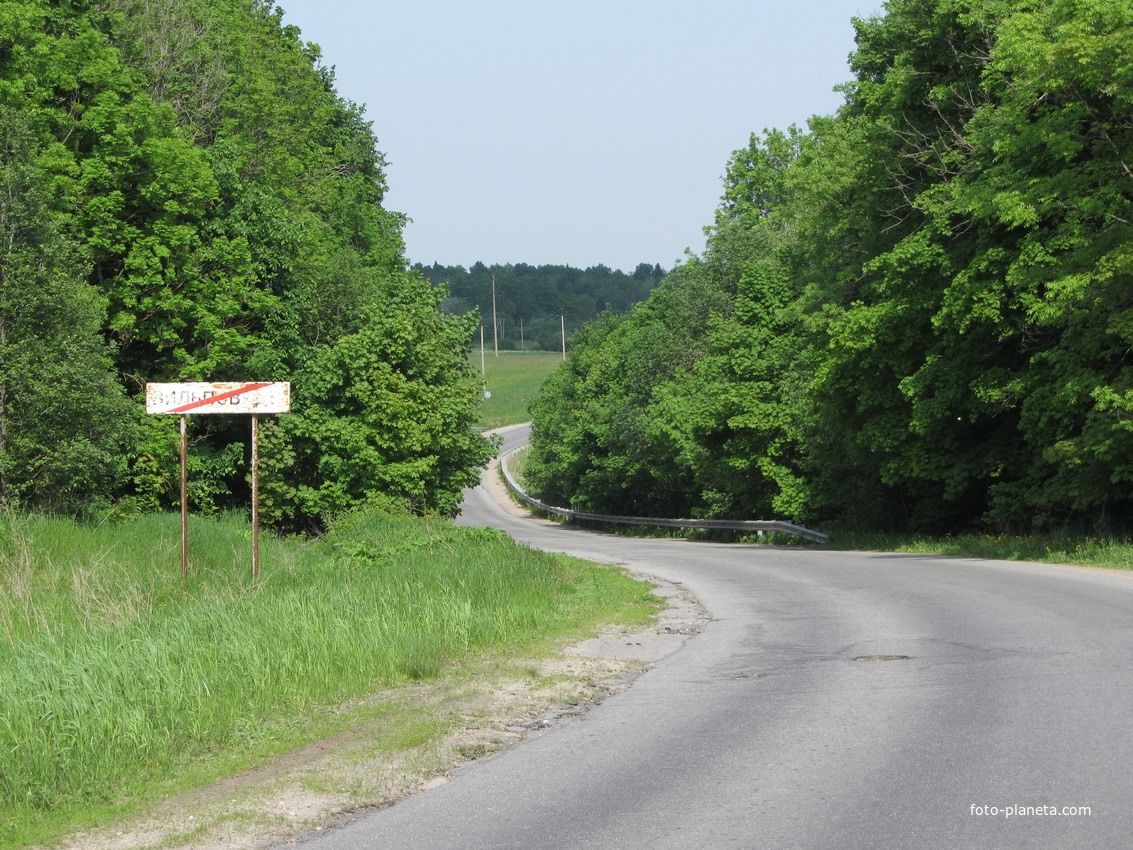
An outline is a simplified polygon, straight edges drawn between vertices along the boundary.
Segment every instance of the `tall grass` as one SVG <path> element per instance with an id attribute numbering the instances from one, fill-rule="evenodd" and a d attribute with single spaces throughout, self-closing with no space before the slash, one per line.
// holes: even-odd
<path id="1" fill-rule="evenodd" d="M 510 453 L 507 458 L 507 470 L 512 477 L 520 486 L 526 490 L 529 486 L 526 474 L 527 470 L 527 464 L 531 448 L 529 443 L 518 448 Z"/>
<path id="2" fill-rule="evenodd" d="M 195 520 L 190 527 L 191 576 L 182 582 L 179 564 L 179 518 L 168 514 L 95 529 L 62 519 L 0 515 L 0 839 L 59 806 L 108 802 L 134 783 L 158 778 L 197 755 L 214 750 L 236 750 L 316 706 L 331 706 L 395 682 L 432 677 L 455 659 L 486 648 L 526 644 L 541 634 L 553 634 L 587 618 L 612 616 L 630 598 L 641 599 L 641 586 L 616 573 L 517 546 L 497 531 L 453 527 L 448 522 L 366 517 L 343 523 L 322 541 L 263 540 L 260 581 L 251 580 L 249 527 L 243 519 Z"/>
<path id="3" fill-rule="evenodd" d="M 839 533 L 832 538 L 831 548 L 946 555 L 988 559 L 1030 561 L 1123 569 L 1133 569 L 1133 540 L 1125 537 L 1104 537 L 1068 534 L 1049 534 L 1026 536 L 999 534 L 974 534 L 927 537 L 916 535 L 895 535 Z"/>

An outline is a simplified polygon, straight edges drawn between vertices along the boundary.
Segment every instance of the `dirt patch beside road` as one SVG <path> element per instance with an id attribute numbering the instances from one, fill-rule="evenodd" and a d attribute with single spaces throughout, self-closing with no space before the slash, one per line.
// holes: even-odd
<path id="1" fill-rule="evenodd" d="M 346 711 L 395 704 L 409 723 L 391 723 L 386 716 L 358 723 L 348 731 L 313 744 L 267 764 L 166 801 L 144 815 L 94 831 L 75 834 L 62 846 L 69 850 L 140 850 L 144 848 L 182 848 L 186 850 L 249 850 L 291 843 L 310 832 L 338 828 L 367 810 L 384 807 L 444 782 L 476 761 L 578 717 L 609 696 L 629 686 L 633 679 L 701 629 L 706 619 L 696 602 L 682 587 L 639 576 L 657 586 L 656 593 L 670 602 L 649 629 L 610 628 L 549 658 L 488 660 L 437 683 L 417 683 L 377 693 L 368 700 L 342 707 Z M 389 739 L 391 727 L 430 730 L 416 746 Z"/>

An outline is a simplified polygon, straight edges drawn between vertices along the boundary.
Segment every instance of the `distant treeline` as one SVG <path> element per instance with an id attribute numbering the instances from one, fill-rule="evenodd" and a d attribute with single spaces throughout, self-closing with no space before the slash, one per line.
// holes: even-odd
<path id="1" fill-rule="evenodd" d="M 579 327 L 607 310 L 616 314 L 623 313 L 648 296 L 667 273 L 660 265 L 640 264 L 629 274 L 600 264 L 584 270 L 564 265 L 532 266 L 524 263 L 488 266 L 477 261 L 472 267 L 416 264 L 414 268 L 435 284 L 447 283 L 450 295 L 441 308 L 461 315 L 479 306 L 487 341 L 491 342 L 492 304 L 492 281 L 495 276 L 496 313 L 500 346 L 507 349 L 531 348 L 553 350 L 561 346 L 561 314 L 564 318 L 568 337 Z"/>

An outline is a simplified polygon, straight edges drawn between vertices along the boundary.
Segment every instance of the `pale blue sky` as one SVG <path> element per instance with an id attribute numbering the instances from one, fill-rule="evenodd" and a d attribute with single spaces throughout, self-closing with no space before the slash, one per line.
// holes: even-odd
<path id="1" fill-rule="evenodd" d="M 364 105 L 389 162 L 387 207 L 411 217 L 405 236 L 409 261 L 469 266 L 474 262 L 591 265 L 600 263 L 631 272 L 641 261 L 670 267 L 689 249 L 699 253 L 721 193 L 721 178 L 731 151 L 745 145 L 751 132 L 803 122 L 811 115 L 832 113 L 842 101 L 832 88 L 850 78 L 846 59 L 854 46 L 851 16 L 865 17 L 880 8 L 880 0 L 698 0 L 694 1 L 575 0 L 571 2 L 422 0 L 279 0 L 287 22 L 322 47 L 325 63 L 336 67 L 338 93 Z"/>

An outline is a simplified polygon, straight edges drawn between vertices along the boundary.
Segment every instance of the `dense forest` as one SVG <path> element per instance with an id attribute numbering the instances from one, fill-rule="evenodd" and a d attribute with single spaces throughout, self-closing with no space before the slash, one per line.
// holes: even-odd
<path id="1" fill-rule="evenodd" d="M 1089 529 L 1130 530 L 1133 513 L 1133 3 L 1127 0 L 889 0 L 881 14 L 855 22 L 856 45 L 840 111 L 796 127 L 757 133 L 727 164 L 723 196 L 704 252 L 675 269 L 649 299 L 624 318 L 604 317 L 581 331 L 570 356 L 536 401 L 534 455 L 527 470 L 544 499 L 609 513 L 747 518 L 785 517 L 834 529 L 923 531 Z"/>
<path id="2" fill-rule="evenodd" d="M 450 296 L 442 305 L 445 310 L 461 314 L 478 308 L 487 326 L 488 341 L 491 337 L 493 278 L 495 282 L 499 346 L 510 351 L 526 348 L 559 350 L 564 327 L 568 342 L 577 329 L 603 312 L 623 313 L 646 298 L 667 273 L 660 265 L 639 264 L 630 274 L 599 265 L 583 269 L 562 265 L 532 266 L 524 263 L 487 266 L 478 261 L 467 270 L 461 266 L 415 265 L 415 269 L 437 285 L 447 285 Z"/>
<path id="3" fill-rule="evenodd" d="M 177 494 L 177 417 L 144 416 L 142 398 L 147 381 L 216 380 L 290 380 L 294 411 L 266 423 L 262 431 L 263 515 L 282 528 L 320 528 L 339 513 L 370 504 L 420 511 L 452 511 L 490 453 L 488 442 L 469 429 L 480 384 L 465 358 L 478 319 L 439 309 L 447 294 L 407 267 L 401 235 L 404 217 L 383 208 L 384 160 L 360 108 L 336 95 L 331 71 L 269 0 L 8 0 L 0 5 L 0 502 L 10 506 L 77 513 L 110 510 L 124 516 L 171 507 Z M 247 503 L 248 422 L 240 417 L 193 417 L 190 477 L 192 510 L 205 513 Z"/>

